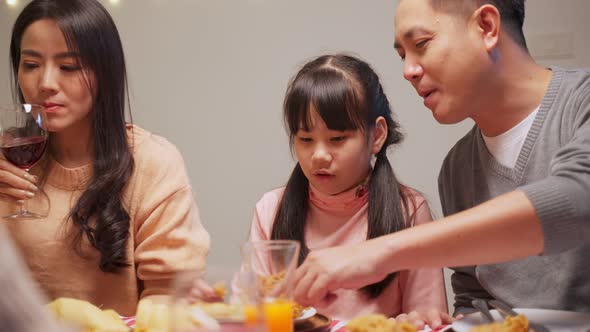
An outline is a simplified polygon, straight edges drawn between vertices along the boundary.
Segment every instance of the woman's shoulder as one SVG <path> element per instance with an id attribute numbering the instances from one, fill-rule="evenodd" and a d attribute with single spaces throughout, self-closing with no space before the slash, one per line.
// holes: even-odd
<path id="1" fill-rule="evenodd" d="M 153 181 L 166 177 L 176 176 L 180 177 L 181 181 L 185 182 L 186 173 L 184 160 L 178 148 L 164 137 L 154 134 L 142 128 L 135 125 L 128 125 L 127 129 L 130 147 L 133 155 L 135 164 L 136 176 L 142 176 L 153 177 Z"/>
<path id="2" fill-rule="evenodd" d="M 129 144 L 135 160 L 147 158 L 161 161 L 165 161 L 171 158 L 175 161 L 183 158 L 176 146 L 167 139 L 165 137 L 157 135 L 136 125 L 127 125 L 127 129 Z"/>

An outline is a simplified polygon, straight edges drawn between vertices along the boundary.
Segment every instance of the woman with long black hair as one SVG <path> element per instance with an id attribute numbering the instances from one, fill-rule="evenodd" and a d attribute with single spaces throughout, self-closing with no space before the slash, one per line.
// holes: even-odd
<path id="1" fill-rule="evenodd" d="M 40 195 L 49 197 L 50 207 L 46 219 L 5 221 L 6 226 L 41 288 L 49 298 L 72 297 L 88 301 L 103 308 L 111 308 L 123 315 L 134 315 L 139 298 L 168 295 L 175 272 L 190 269 L 204 269 L 210 238 L 201 224 L 182 156 L 176 148 L 165 139 L 125 122 L 127 84 L 124 54 L 117 28 L 105 8 L 97 0 L 35 0 L 25 7 L 14 24 L 10 50 L 16 102 L 42 104 L 46 112 L 49 138 L 46 156 L 28 173 L 0 159 L 0 212 L 5 214 L 17 207 L 16 202 Z"/>

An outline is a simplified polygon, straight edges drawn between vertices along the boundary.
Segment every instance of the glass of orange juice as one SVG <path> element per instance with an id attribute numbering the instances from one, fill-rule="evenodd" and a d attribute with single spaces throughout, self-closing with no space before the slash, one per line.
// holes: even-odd
<path id="1" fill-rule="evenodd" d="M 286 240 L 264 240 L 247 242 L 242 247 L 243 268 L 250 272 L 255 278 L 257 296 L 267 332 L 293 332 L 293 300 L 295 273 L 298 263 L 300 245 L 298 241 Z"/>

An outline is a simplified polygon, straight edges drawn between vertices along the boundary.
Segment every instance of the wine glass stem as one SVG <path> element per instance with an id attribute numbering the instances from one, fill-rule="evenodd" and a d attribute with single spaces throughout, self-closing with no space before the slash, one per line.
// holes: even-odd
<path id="1" fill-rule="evenodd" d="M 29 213 L 28 212 L 26 205 L 26 200 L 20 200 L 19 203 L 20 207 L 20 211 L 19 214 L 23 216 Z M 28 173 L 29 173 L 29 168 L 25 168 L 24 170 Z"/>
<path id="2" fill-rule="evenodd" d="M 28 211 L 27 212 L 26 206 L 26 202 L 25 200 L 21 200 L 19 201 L 20 209 L 19 214 L 22 215 L 26 215 Z"/>

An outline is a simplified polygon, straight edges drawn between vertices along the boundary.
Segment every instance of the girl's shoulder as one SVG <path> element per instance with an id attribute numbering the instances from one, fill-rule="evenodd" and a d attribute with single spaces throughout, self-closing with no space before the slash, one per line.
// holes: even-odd
<path id="1" fill-rule="evenodd" d="M 421 224 L 428 221 L 432 220 L 431 212 L 427 201 L 422 194 L 418 191 L 409 187 L 403 186 L 403 190 L 404 196 L 406 200 L 408 210 L 408 214 L 410 218 L 410 225 L 413 226 L 417 224 Z"/>
<path id="2" fill-rule="evenodd" d="M 270 211 L 274 214 L 279 205 L 283 195 L 285 187 L 281 187 L 274 189 L 263 194 L 256 204 L 256 208 L 259 212 L 262 211 Z"/>
<path id="3" fill-rule="evenodd" d="M 254 214 L 254 227 L 251 234 L 256 234 L 262 239 L 268 239 L 270 238 L 276 215 L 285 188 L 284 187 L 278 188 L 265 193 L 262 196 L 256 204 Z"/>
<path id="4" fill-rule="evenodd" d="M 408 201 L 410 207 L 415 207 L 415 209 L 419 208 L 421 205 L 426 204 L 426 200 L 422 194 L 418 191 L 412 188 L 405 186 L 403 186 L 402 190 L 405 196 Z"/>

